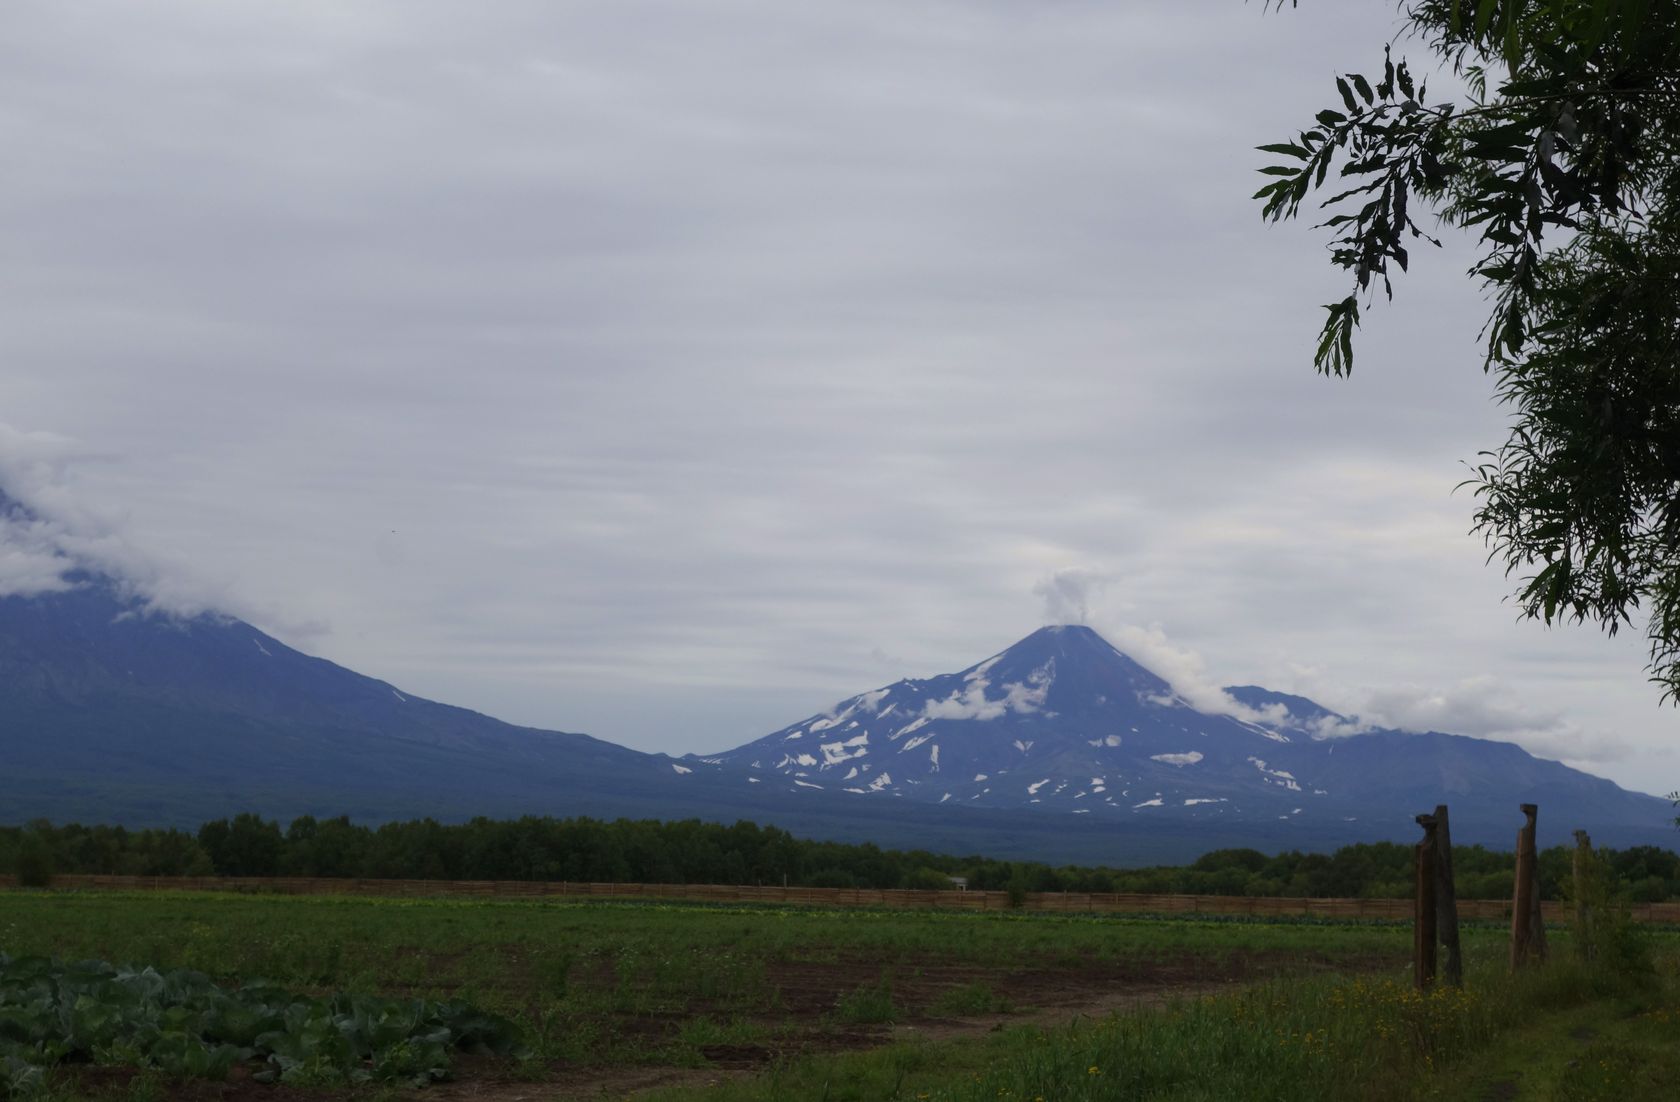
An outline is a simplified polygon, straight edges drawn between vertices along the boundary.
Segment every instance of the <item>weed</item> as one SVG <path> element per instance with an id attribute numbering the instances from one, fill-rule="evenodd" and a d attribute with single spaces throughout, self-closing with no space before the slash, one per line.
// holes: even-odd
<path id="1" fill-rule="evenodd" d="M 737 1018 L 724 1023 L 702 1014 L 684 1023 L 679 1032 L 679 1038 L 682 1043 L 698 1048 L 722 1045 L 749 1045 L 761 1043 L 768 1034 L 764 1027 L 743 1019 Z"/>
<path id="2" fill-rule="evenodd" d="M 942 992 L 928 1008 L 933 1014 L 944 1016 L 985 1015 L 1011 1012 L 1015 1008 L 1006 997 L 998 993 L 988 984 L 978 981 Z"/>
<path id="3" fill-rule="evenodd" d="M 849 1024 L 887 1024 L 896 1020 L 899 1012 L 893 1001 L 890 979 L 884 976 L 874 984 L 862 986 L 842 996 L 836 1004 L 834 1014 L 835 1020 Z"/>

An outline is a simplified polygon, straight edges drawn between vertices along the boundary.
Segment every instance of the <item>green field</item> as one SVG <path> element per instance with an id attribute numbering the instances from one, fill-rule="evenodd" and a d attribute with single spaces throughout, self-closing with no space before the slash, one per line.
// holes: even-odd
<path id="1" fill-rule="evenodd" d="M 1592 1038 L 1621 1045 L 1604 1066 L 1636 1065 L 1644 1034 L 1668 1029 L 1676 940 L 1655 934 L 1659 971 L 1636 981 L 1561 965 L 1513 985 L 1503 978 L 1504 932 L 1491 926 L 1466 928 L 1471 990 L 1419 1000 L 1406 987 L 1411 931 L 1401 925 L 1000 913 L 862 911 L 647 904 L 15 891 L 0 894 L 0 951 L 15 957 L 89 958 L 198 972 L 228 990 L 260 982 L 303 996 L 380 997 L 468 1005 L 512 1019 L 524 1039 L 520 1056 L 456 1058 L 450 1074 L 476 1097 L 589 1098 L 651 1092 L 654 1097 L 879 1099 L 1345 1097 L 1352 1081 L 1368 1096 L 1429 1097 L 1449 1064 L 1470 1075 L 1472 1061 L 1486 1054 L 1489 1089 L 1501 1090 L 1499 1043 L 1520 1035 L 1518 1007 L 1543 1006 L 1592 1019 Z M 48 1097 L 295 1096 L 295 1088 L 233 1081 L 183 1086 L 156 1074 L 68 1065 L 48 1081 Z M 369 1084 L 328 1093 L 366 1095 L 405 1088 Z M 1555 956 L 1568 957 L 1567 933 L 1557 932 Z"/>

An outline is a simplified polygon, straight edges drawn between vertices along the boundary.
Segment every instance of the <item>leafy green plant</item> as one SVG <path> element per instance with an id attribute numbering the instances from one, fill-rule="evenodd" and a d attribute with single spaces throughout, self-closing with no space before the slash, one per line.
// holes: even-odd
<path id="1" fill-rule="evenodd" d="M 1012 1010 L 1013 1006 L 1009 999 L 996 991 L 987 983 L 979 981 L 948 990 L 940 994 L 929 1007 L 932 1013 L 952 1016 L 1006 1013 Z"/>
<path id="2" fill-rule="evenodd" d="M 26 830 L 20 837 L 15 858 L 15 870 L 19 887 L 44 888 L 50 886 L 53 875 L 53 863 L 51 850 L 44 838 L 36 830 Z"/>
<path id="3" fill-rule="evenodd" d="M 1576 907 L 1572 930 L 1572 939 L 1578 956 L 1618 974 L 1647 975 L 1653 971 L 1649 934 L 1632 921 L 1626 887 L 1610 866 L 1606 850 L 1588 850 L 1581 855 L 1581 875 L 1578 884 L 1569 884 L 1569 894 Z"/>
<path id="4" fill-rule="evenodd" d="M 370 1082 L 421 1084 L 448 1077 L 452 1052 L 459 1051 L 519 1057 L 526 1049 L 511 1022 L 466 1005 L 343 994 L 311 999 L 259 981 L 228 991 L 195 971 L 116 967 L 97 961 L 69 963 L 43 958 L 13 958 L 0 952 L 0 1097 L 23 1097 L 41 1089 L 51 1068 L 68 1061 L 117 1063 L 155 1071 L 171 1079 L 225 1079 L 236 1065 L 249 1066 L 256 1080 L 316 1088 Z"/>
<path id="5" fill-rule="evenodd" d="M 842 996 L 836 1004 L 835 1015 L 837 1020 L 851 1024 L 884 1024 L 893 1022 L 898 1016 L 898 1010 L 894 1002 L 889 978 L 884 976 L 874 984 L 862 986 Z"/>

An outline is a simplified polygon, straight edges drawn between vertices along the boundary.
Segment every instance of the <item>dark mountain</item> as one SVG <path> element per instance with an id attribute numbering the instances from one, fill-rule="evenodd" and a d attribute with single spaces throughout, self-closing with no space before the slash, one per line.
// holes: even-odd
<path id="1" fill-rule="evenodd" d="M 959 673 L 898 683 L 842 701 L 831 709 L 735 749 L 695 760 L 721 769 L 746 767 L 797 789 L 985 808 L 1054 811 L 1136 830 L 1182 829 L 1187 821 L 1232 840 L 1286 823 L 1305 847 L 1330 837 L 1410 837 L 1413 815 L 1445 800 L 1453 806 L 1455 837 L 1509 846 L 1520 802 L 1538 802 L 1554 838 L 1581 826 L 1605 841 L 1672 841 L 1674 812 L 1669 802 L 1636 793 L 1501 742 L 1442 734 L 1375 730 L 1350 735 L 1356 723 L 1307 699 L 1249 686 L 1228 689 L 1234 715 L 1197 712 L 1162 680 L 1084 626 L 1042 628 L 1008 649 Z"/>
<path id="2" fill-rule="evenodd" d="M 522 729 L 470 711 L 428 701 L 322 660 L 304 655 L 239 620 L 202 616 L 186 620 L 147 614 L 104 579 L 84 579 L 78 588 L 30 598 L 0 598 L 0 750 L 8 766 L 0 785 L 8 809 L 30 806 L 37 815 L 100 817 L 114 788 L 125 792 L 130 816 L 179 821 L 256 805 L 379 816 L 429 805 L 443 814 L 469 814 L 544 785 L 560 805 L 599 792 L 645 792 L 683 766 L 583 735 Z"/>
<path id="3" fill-rule="evenodd" d="M 1518 801 L 1539 801 L 1547 828 L 1588 827 L 1603 843 L 1672 842 L 1669 805 L 1501 744 L 1446 735 L 1379 732 L 1329 740 L 1316 737 L 1349 722 L 1305 700 L 1247 686 L 1232 693 L 1253 711 L 1242 718 L 1197 712 L 1158 677 L 1084 627 L 1046 628 L 964 672 L 885 686 L 723 755 L 680 759 L 638 752 L 584 735 L 525 728 L 436 702 L 294 650 L 242 621 L 224 616 L 173 617 L 149 612 L 118 580 L 65 560 L 67 588 L 29 596 L 0 596 L 0 818 L 186 826 L 246 809 L 278 818 L 348 814 L 362 820 L 538 814 L 760 820 L 812 837 L 1008 857 L 1118 864 L 1186 860 L 1217 846 L 1323 849 L 1357 840 L 1412 837 L 1412 813 L 1451 799 L 1457 836 L 1509 845 Z M 35 524 L 29 511 L 0 493 L 0 538 Z"/>
<path id="4" fill-rule="evenodd" d="M 468 710 L 439 704 L 294 650 L 240 620 L 210 616 L 182 619 L 150 614 L 107 579 L 82 577 L 72 590 L 0 602 L 0 822 L 68 821 L 187 826 L 247 809 L 278 818 L 348 814 L 364 822 L 430 816 L 443 820 L 524 815 L 736 819 L 773 823 L 805 836 L 952 852 L 1119 864 L 1186 860 L 1208 848 L 1208 839 L 1193 824 L 1123 841 L 1104 829 L 1003 810 L 952 811 L 912 802 L 860 804 L 854 796 L 783 789 L 751 771 L 721 770 L 635 751 L 587 736 L 517 727 Z"/>

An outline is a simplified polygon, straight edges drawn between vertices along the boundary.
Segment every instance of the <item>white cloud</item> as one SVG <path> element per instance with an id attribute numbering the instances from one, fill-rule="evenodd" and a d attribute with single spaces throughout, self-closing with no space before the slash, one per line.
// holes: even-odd
<path id="1" fill-rule="evenodd" d="M 989 699 L 986 694 L 989 684 L 982 667 L 969 675 L 963 688 L 942 700 L 925 701 L 923 714 L 926 719 L 992 720 L 1011 712 L 1022 714 L 1034 713 L 1043 705 L 1054 676 L 1050 668 L 1035 670 L 1025 682 L 1011 682 L 1003 684 L 1003 696 Z"/>
<path id="2" fill-rule="evenodd" d="M 9 515 L 0 515 L 0 596 L 30 596 L 69 588 L 70 583 L 64 577 L 68 562 L 41 530 L 38 524 Z"/>
<path id="3" fill-rule="evenodd" d="M 1480 675 L 1433 687 L 1405 684 L 1365 690 L 1360 717 L 1372 725 L 1419 731 L 1438 731 L 1516 742 L 1535 755 L 1598 763 L 1617 761 L 1631 751 L 1628 742 L 1608 731 L 1586 729 L 1559 710 L 1524 701 L 1509 687 L 1490 675 Z"/>
<path id="4" fill-rule="evenodd" d="M 1229 716 L 1247 722 L 1265 725 L 1283 722 L 1287 717 L 1287 711 L 1273 705 L 1259 710 L 1245 705 L 1229 695 L 1208 670 L 1205 660 L 1194 650 L 1173 643 L 1159 625 L 1142 626 L 1120 623 L 1099 629 L 1115 647 L 1169 683 L 1175 693 L 1193 708 L 1204 713 Z"/>
<path id="5" fill-rule="evenodd" d="M 0 421 L 0 495 L 16 503 L 0 511 L 0 596 L 30 596 L 75 588 L 78 571 L 108 578 L 146 614 L 186 617 L 208 614 L 243 616 L 306 638 L 313 627 L 242 599 L 227 585 L 215 586 L 187 563 L 169 563 L 132 544 L 112 518 L 83 504 L 74 477 L 79 468 L 110 461 L 113 457 L 57 434 L 23 432 Z"/>
<path id="6" fill-rule="evenodd" d="M 58 429 L 122 460 L 73 468 L 60 498 L 31 500 L 97 554 L 134 572 L 163 606 L 215 603 L 291 639 L 330 620 L 310 649 L 375 675 L 510 718 L 677 752 L 737 744 L 893 676 L 958 670 L 1050 618 L 1163 623 L 1207 662 L 1170 671 L 1187 700 L 1224 709 L 1208 668 L 1261 684 L 1275 653 L 1331 662 L 1351 685 L 1444 684 L 1484 669 L 1538 708 L 1615 729 L 1643 750 L 1672 742 L 1672 714 L 1656 710 L 1637 642 L 1516 626 L 1468 528 L 1456 461 L 1498 442 L 1503 417 L 1473 359 L 1484 303 L 1466 291 L 1462 246 L 1419 258 L 1389 307 L 1370 314 L 1355 377 L 1323 381 L 1307 365 L 1318 303 L 1342 291 L 1307 226 L 1266 227 L 1254 214 L 1255 145 L 1291 133 L 1335 95 L 1325 73 L 1364 64 L 1395 26 L 1386 5 L 1322 5 L 1292 16 L 1175 0 L 1050 5 L 628 1 L 590 5 L 374 0 L 354 5 L 225 5 L 101 4 L 97 36 L 72 4 L 16 5 L 0 38 L 0 85 L 10 163 L 0 178 L 0 280 L 9 295 L 0 408 L 14 425 Z M 1680 788 L 1673 762 L 1618 762 L 1624 776 Z M 38 586 L 52 563 L 26 554 L 5 576 Z"/>
<path id="7" fill-rule="evenodd" d="M 930 700 L 924 703 L 923 715 L 929 719 L 980 720 L 990 720 L 1003 716 L 1008 709 L 1007 698 L 987 699 L 985 692 L 988 683 L 983 679 L 968 682 L 963 689 L 954 692 L 947 698 L 940 700 Z"/>
<path id="8" fill-rule="evenodd" d="M 1044 620 L 1046 624 L 1085 624 L 1089 615 L 1091 601 L 1111 579 L 1103 573 L 1083 568 L 1062 568 L 1036 582 L 1033 592 L 1044 600 Z"/>

